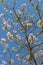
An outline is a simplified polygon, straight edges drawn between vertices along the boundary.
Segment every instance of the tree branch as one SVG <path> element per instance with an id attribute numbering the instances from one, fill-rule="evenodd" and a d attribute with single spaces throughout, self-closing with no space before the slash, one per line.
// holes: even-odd
<path id="1" fill-rule="evenodd" d="M 43 42 L 42 42 L 38 44 L 37 44 L 32 47 L 32 49 L 38 46 L 43 45 Z"/>

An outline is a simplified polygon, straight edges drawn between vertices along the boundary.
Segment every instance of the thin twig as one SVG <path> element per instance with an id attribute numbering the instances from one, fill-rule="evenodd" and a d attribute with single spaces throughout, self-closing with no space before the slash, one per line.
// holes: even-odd
<path id="1" fill-rule="evenodd" d="M 32 47 L 32 49 L 38 46 L 39 46 L 43 45 L 43 42 L 42 42 L 38 44 L 37 44 Z"/>

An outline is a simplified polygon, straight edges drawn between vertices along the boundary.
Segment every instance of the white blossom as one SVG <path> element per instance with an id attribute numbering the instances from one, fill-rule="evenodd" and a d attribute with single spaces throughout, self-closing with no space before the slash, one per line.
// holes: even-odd
<path id="1" fill-rule="evenodd" d="M 26 55 L 26 60 L 29 61 L 30 59 L 30 55 Z"/>
<path id="2" fill-rule="evenodd" d="M 12 50 L 13 53 L 15 51 L 15 47 L 13 47 Z"/>
<path id="3" fill-rule="evenodd" d="M 14 29 L 13 32 L 16 33 L 17 33 L 17 30 Z"/>
<path id="4" fill-rule="evenodd" d="M 37 40 L 37 38 L 31 33 L 30 32 L 28 39 L 30 43 L 31 43 Z"/>
<path id="5" fill-rule="evenodd" d="M 37 22 L 37 26 L 42 27 L 43 25 L 43 21 L 40 20 Z"/>
<path id="6" fill-rule="evenodd" d="M 25 21 L 21 23 L 23 24 L 21 25 L 26 26 L 27 24 L 27 22 Z"/>
<path id="7" fill-rule="evenodd" d="M 26 3 L 24 3 L 23 2 L 22 7 L 26 7 Z"/>
<path id="8" fill-rule="evenodd" d="M 20 62 L 22 58 L 19 54 L 16 54 L 16 57 Z"/>
<path id="9" fill-rule="evenodd" d="M 10 35 L 8 38 L 8 40 L 12 42 L 13 41 L 14 41 L 13 35 Z"/>
<path id="10" fill-rule="evenodd" d="M 9 64 L 14 65 L 14 61 L 11 57 L 10 62 L 11 63 Z"/>
<path id="11" fill-rule="evenodd" d="M 6 49 L 5 50 L 4 48 L 3 53 L 6 54 Z"/>
<path id="12" fill-rule="evenodd" d="M 22 23 L 23 26 L 27 26 L 27 28 L 30 28 L 32 25 L 32 23 L 29 23 L 27 20 L 23 22 Z"/>
<path id="13" fill-rule="evenodd" d="M 21 11 L 19 10 L 17 10 L 17 14 L 20 15 L 21 15 Z"/>
<path id="14" fill-rule="evenodd" d="M 9 31 L 7 34 L 8 38 L 11 34 Z"/>
<path id="15" fill-rule="evenodd" d="M 30 28 L 32 25 L 32 23 L 27 23 L 27 27 Z"/>
<path id="16" fill-rule="evenodd" d="M 3 30 L 9 30 L 11 27 L 8 23 L 7 21 L 3 21 Z"/>
<path id="17" fill-rule="evenodd" d="M 0 14 L 0 18 L 4 17 L 6 15 L 2 13 Z"/>
<path id="18" fill-rule="evenodd" d="M 38 51 L 36 52 L 39 56 L 43 56 L 43 50 Z"/>
<path id="19" fill-rule="evenodd" d="M 7 40 L 5 38 L 1 38 L 1 43 L 5 44 Z"/>
<path id="20" fill-rule="evenodd" d="M 16 39 L 19 40 L 21 40 L 21 36 L 17 35 L 16 34 Z"/>
<path id="21" fill-rule="evenodd" d="M 7 62 L 3 60 L 2 59 L 2 64 L 5 64 L 3 65 L 7 64 Z"/>
<path id="22" fill-rule="evenodd" d="M 6 48 L 9 48 L 8 44 L 6 44 L 5 43 L 4 48 L 8 49 Z"/>
<path id="23" fill-rule="evenodd" d="M 8 38 L 8 40 L 12 42 L 13 41 L 14 41 L 13 33 L 12 35 L 9 31 L 7 34 Z"/>

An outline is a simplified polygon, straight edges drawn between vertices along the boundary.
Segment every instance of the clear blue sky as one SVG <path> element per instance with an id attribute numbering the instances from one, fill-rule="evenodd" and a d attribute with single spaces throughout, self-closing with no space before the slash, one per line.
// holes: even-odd
<path id="1" fill-rule="evenodd" d="M 29 2 L 28 4 L 28 0 L 19 0 L 16 4 L 15 10 L 21 9 L 21 7 L 22 3 L 26 3 L 27 5 L 27 9 L 28 11 L 26 11 L 30 14 L 28 15 L 35 13 L 36 15 L 34 19 L 35 20 L 39 19 L 38 18 L 38 16 L 34 9 L 35 8 L 30 8 L 30 9 L 29 11 L 30 4 Z M 6 2 L 2 4 L 0 4 L 0 14 L 3 13 L 7 14 L 7 13 L 5 13 L 3 9 L 3 5 L 8 3 L 10 7 L 12 6 L 13 2 L 13 0 L 6 0 Z M 0 19 L 0 41 L 2 37 L 8 38 L 6 36 L 7 31 L 3 31 L 2 28 L 2 19 Z M 9 42 L 6 43 L 9 43 L 10 48 L 14 46 L 17 48 L 18 48 L 16 43 L 15 45 L 13 42 L 13 44 Z M 3 47 L 0 43 L 0 54 L 1 56 L 3 49 Z M 41 0 L 41 2 L 39 6 L 41 7 L 39 8 L 43 7 L 43 0 Z M 15 56 L 16 54 L 15 52 L 12 56 L 17 63 L 18 61 L 17 62 Z M 24 51 L 18 53 L 22 54 L 29 54 L 23 50 Z M 43 41 L 43 39 L 39 37 L 37 38 L 39 38 L 38 42 L 39 42 Z M 3 59 L 7 60 L 6 59 L 5 54 L 4 56 L 3 54 Z M 37 1 L 38 0 L 34 0 L 34 3 L 36 1 L 37 4 Z M 41 65 L 39 63 L 41 62 L 39 61 L 38 65 Z M 8 18 L 5 17 L 6 21 Z M 1 58 L 0 60 L 0 65 L 1 63 Z M 9 13 L 10 10 L 8 10 L 8 13 Z M 36 29 L 36 31 L 35 34 L 37 31 Z"/>

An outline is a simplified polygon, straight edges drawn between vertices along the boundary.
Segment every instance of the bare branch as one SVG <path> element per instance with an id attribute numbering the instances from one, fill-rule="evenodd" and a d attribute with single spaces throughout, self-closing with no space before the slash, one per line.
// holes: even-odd
<path id="1" fill-rule="evenodd" d="M 43 45 L 43 42 L 42 42 L 38 44 L 37 44 L 32 47 L 32 49 L 38 46 L 38 47 L 42 45 Z"/>

